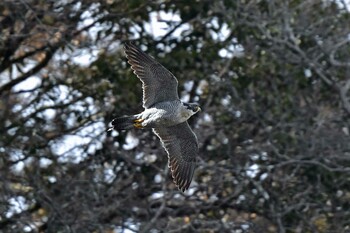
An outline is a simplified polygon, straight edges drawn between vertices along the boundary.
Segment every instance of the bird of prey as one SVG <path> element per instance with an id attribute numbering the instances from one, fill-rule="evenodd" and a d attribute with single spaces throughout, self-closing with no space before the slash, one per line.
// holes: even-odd
<path id="1" fill-rule="evenodd" d="M 117 130 L 137 128 L 138 129 L 144 129 L 152 128 L 154 133 L 158 136 L 168 155 L 168 163 L 175 185 L 183 192 L 188 189 L 193 177 L 198 149 L 198 144 L 197 137 L 191 129 L 187 121 L 190 117 L 201 110 L 198 104 L 194 103 L 184 103 L 179 99 L 178 92 L 178 82 L 176 78 L 172 73 L 150 56 L 145 53 L 133 44 L 127 41 L 124 46 L 125 54 L 132 69 L 136 75 L 142 82 L 143 94 L 143 103 L 144 111 L 135 115 L 119 117 L 112 120 L 110 130 L 114 129 Z"/>

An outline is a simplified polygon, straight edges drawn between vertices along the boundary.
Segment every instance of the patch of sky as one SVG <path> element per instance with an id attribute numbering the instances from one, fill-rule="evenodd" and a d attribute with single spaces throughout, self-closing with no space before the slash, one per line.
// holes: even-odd
<path id="1" fill-rule="evenodd" d="M 250 225 L 246 223 L 241 225 L 242 230 L 247 231 L 250 227 Z"/>
<path id="2" fill-rule="evenodd" d="M 11 170 L 15 173 L 19 173 L 18 174 L 22 172 L 25 166 L 33 161 L 33 159 L 32 157 L 26 158 L 26 157 L 20 149 L 13 149 L 9 152 L 10 158 L 10 160 L 15 163 L 11 166 Z"/>
<path id="3" fill-rule="evenodd" d="M 137 153 L 135 157 L 135 159 L 139 160 L 144 158 L 145 153 L 143 152 L 139 152 L 141 153 Z"/>
<path id="4" fill-rule="evenodd" d="M 211 21 L 207 23 L 207 27 L 209 28 L 212 27 L 213 29 L 208 32 L 211 34 L 213 40 L 221 41 L 221 42 L 226 40 L 229 36 L 231 33 L 231 31 L 226 23 L 223 23 L 221 26 L 217 17 L 214 17 Z"/>
<path id="5" fill-rule="evenodd" d="M 150 200 L 154 200 L 159 199 L 164 197 L 164 192 L 163 191 L 159 191 L 159 192 L 152 193 L 151 198 L 150 196 Z"/>
<path id="6" fill-rule="evenodd" d="M 192 89 L 194 85 L 194 83 L 191 79 L 190 81 L 186 81 L 184 84 L 184 91 L 182 92 L 180 97 L 181 101 L 185 102 L 189 102 L 190 100 L 190 95 L 188 94 Z"/>
<path id="7" fill-rule="evenodd" d="M 342 9 L 346 10 L 348 13 L 350 10 L 350 0 L 336 0 L 335 3 Z"/>
<path id="8" fill-rule="evenodd" d="M 204 113 L 203 120 L 206 122 L 213 122 L 213 120 L 212 116 L 207 113 Z"/>
<path id="9" fill-rule="evenodd" d="M 42 168 L 46 168 L 50 166 L 53 162 L 53 161 L 47 158 L 40 158 L 39 161 L 39 166 Z"/>
<path id="10" fill-rule="evenodd" d="M 139 145 L 139 139 L 133 135 L 132 134 L 129 130 L 129 132 L 127 134 L 125 141 L 126 142 L 123 146 L 123 149 L 128 150 L 130 150 L 134 148 Z"/>
<path id="11" fill-rule="evenodd" d="M 16 92 L 25 91 L 29 91 L 34 89 L 41 85 L 42 79 L 36 76 L 31 76 L 13 87 L 13 91 Z M 27 96 L 31 95 L 31 93 L 28 93 Z"/>
<path id="12" fill-rule="evenodd" d="M 221 103 L 223 106 L 227 106 L 231 104 L 232 97 L 230 95 L 226 95 L 225 97 L 221 99 Z"/>
<path id="13" fill-rule="evenodd" d="M 5 216 L 8 218 L 11 218 L 13 215 L 21 213 L 21 212 L 26 210 L 30 207 L 29 206 L 25 198 L 26 197 L 20 196 L 16 196 L 9 198 L 7 201 L 9 205 L 9 209 L 5 212 Z"/>
<path id="14" fill-rule="evenodd" d="M 240 118 L 242 116 L 242 112 L 238 110 L 236 110 L 235 112 L 234 110 L 234 115 L 236 118 Z"/>
<path id="15" fill-rule="evenodd" d="M 157 183 L 161 183 L 163 179 L 161 175 L 161 173 L 160 175 L 159 173 L 155 175 L 154 178 L 154 182 Z"/>
<path id="16" fill-rule="evenodd" d="M 103 180 L 104 182 L 109 184 L 113 183 L 113 182 L 116 177 L 116 175 L 113 169 L 109 168 L 107 168 L 103 170 Z"/>
<path id="17" fill-rule="evenodd" d="M 23 231 L 26 232 L 35 232 L 38 227 L 35 223 L 25 223 L 27 224 L 23 227 Z M 46 221 L 47 219 L 47 217 L 44 217 L 40 219 Z"/>
<path id="18" fill-rule="evenodd" d="M 66 60 L 69 58 L 73 63 L 81 65 L 86 67 L 90 65 L 94 61 L 98 58 L 99 52 L 106 46 L 99 42 L 99 38 L 108 26 L 102 23 L 95 23 L 99 18 L 103 17 L 107 13 L 101 13 L 97 11 L 101 3 L 93 3 L 81 16 L 81 21 L 78 25 L 78 31 L 93 24 L 86 33 L 90 40 L 97 42 L 95 43 L 91 43 L 89 48 L 79 49 L 79 41 L 72 41 L 73 45 L 78 46 L 78 48 L 70 52 L 66 51 L 65 50 L 65 54 L 61 54 L 58 58 L 60 60 Z M 104 37 L 104 41 L 106 40 L 111 41 L 111 44 L 119 45 L 119 43 L 113 43 L 112 39 L 114 35 L 112 34 Z M 117 27 L 111 30 L 113 32 L 117 31 Z M 85 45 L 90 42 L 84 41 Z"/>
<path id="19" fill-rule="evenodd" d="M 180 98 L 181 101 L 184 102 L 189 102 L 190 100 L 190 95 L 188 94 L 182 94 Z"/>
<path id="20" fill-rule="evenodd" d="M 58 161 L 64 163 L 68 162 L 77 163 L 81 162 L 87 155 L 84 148 L 91 142 L 91 139 L 83 137 L 76 135 L 66 135 L 58 141 L 57 141 L 51 145 L 51 148 L 54 153 L 59 157 Z"/>
<path id="21" fill-rule="evenodd" d="M 121 227 L 119 226 L 115 228 L 115 232 L 120 233 L 132 233 L 139 232 L 141 223 L 137 223 L 132 219 L 130 218 L 125 221 L 125 225 L 129 228 L 127 229 L 125 229 L 125 226 Z"/>
<path id="22" fill-rule="evenodd" d="M 184 84 L 184 87 L 185 91 L 189 92 L 193 89 L 194 83 L 194 81 L 192 80 L 188 81 L 187 80 Z"/>
<path id="23" fill-rule="evenodd" d="M 156 39 L 163 37 L 179 23 L 181 22 L 181 19 L 178 13 L 170 12 L 159 11 L 157 12 L 152 12 L 149 14 L 150 18 L 150 22 L 145 22 L 144 25 L 146 31 Z M 191 28 L 190 24 L 186 23 L 184 23 L 173 32 L 172 33 L 172 37 L 175 38 L 180 38 L 182 37 L 184 32 L 190 30 Z"/>
<path id="24" fill-rule="evenodd" d="M 148 163 L 154 163 L 157 159 L 157 155 L 153 154 L 148 154 L 150 155 L 145 156 L 145 161 Z"/>
<path id="25" fill-rule="evenodd" d="M 101 122 L 96 122 L 82 128 L 78 131 L 77 131 L 75 135 L 67 135 L 60 139 L 52 142 L 51 145 L 52 150 L 59 156 L 59 162 L 69 162 L 78 163 L 86 158 L 88 154 L 92 154 L 102 147 L 102 143 L 104 135 L 104 124 Z"/>
<path id="26" fill-rule="evenodd" d="M 53 176 L 48 176 L 47 178 L 50 183 L 56 183 L 57 182 L 57 178 Z"/>
<path id="27" fill-rule="evenodd" d="M 246 175 L 252 178 L 255 178 L 260 171 L 259 165 L 258 164 L 254 164 L 250 166 L 246 169 Z"/>
<path id="28" fill-rule="evenodd" d="M 229 45 L 225 48 L 220 49 L 218 52 L 219 56 L 223 58 L 227 58 L 242 57 L 244 56 L 244 48 L 240 43 L 239 45 L 236 39 L 233 39 L 233 43 Z"/>
<path id="29" fill-rule="evenodd" d="M 241 196 L 240 194 L 236 200 L 236 203 L 239 204 L 245 201 L 246 199 L 246 198 L 242 193 Z"/>
<path id="30" fill-rule="evenodd" d="M 139 188 L 139 184 L 137 182 L 133 182 L 132 185 L 132 189 L 135 190 L 138 188 Z"/>
<path id="31" fill-rule="evenodd" d="M 312 77 L 312 71 L 309 69 L 304 69 L 304 75 L 307 79 L 308 78 Z"/>
<path id="32" fill-rule="evenodd" d="M 263 173 L 262 175 L 261 173 L 260 180 L 261 181 L 265 180 L 268 176 L 268 173 Z"/>

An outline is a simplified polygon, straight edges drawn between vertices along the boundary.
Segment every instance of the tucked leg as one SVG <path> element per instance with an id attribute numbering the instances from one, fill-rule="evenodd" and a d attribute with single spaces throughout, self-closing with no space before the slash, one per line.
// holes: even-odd
<path id="1" fill-rule="evenodd" d="M 133 124 L 135 128 L 139 128 L 139 129 L 143 128 L 142 123 L 142 122 L 145 120 L 141 118 L 139 119 L 134 120 L 134 124 Z"/>

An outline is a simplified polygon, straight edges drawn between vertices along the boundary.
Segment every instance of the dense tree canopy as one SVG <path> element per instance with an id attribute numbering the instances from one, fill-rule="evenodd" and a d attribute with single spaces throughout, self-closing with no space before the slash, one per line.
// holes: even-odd
<path id="1" fill-rule="evenodd" d="M 346 1 L 318 0 L 311 1 L 205 0 L 198 1 L 82 0 L 2 0 L 0 7 L 0 232 L 350 232 L 350 131 L 350 15 Z M 197 135 L 200 146 L 198 165 L 190 189 L 184 193 L 176 189 L 169 174 L 166 154 L 159 141 L 150 130 L 139 130 L 106 132 L 112 117 L 141 112 L 141 84 L 132 72 L 123 53 L 122 44 L 131 40 L 169 69 L 179 79 L 179 94 L 183 100 L 200 103 L 203 112 L 191 118 L 189 122 Z"/>

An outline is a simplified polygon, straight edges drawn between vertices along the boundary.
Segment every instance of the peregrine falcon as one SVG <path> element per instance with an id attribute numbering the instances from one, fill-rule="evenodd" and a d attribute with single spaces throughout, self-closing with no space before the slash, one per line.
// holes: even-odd
<path id="1" fill-rule="evenodd" d="M 142 82 L 143 94 L 143 103 L 144 111 L 135 115 L 119 117 L 112 120 L 110 130 L 117 130 L 137 128 L 137 129 L 152 128 L 154 133 L 158 136 L 168 155 L 168 163 L 175 185 L 183 192 L 188 189 L 193 177 L 198 149 L 198 144 L 197 137 L 191 129 L 187 121 L 190 117 L 201 110 L 198 104 L 194 103 L 184 103 L 179 99 L 177 87 L 178 87 L 178 82 L 175 76 L 168 70 L 150 56 L 146 54 L 132 43 L 128 42 L 124 46 L 125 54 L 132 69 L 136 75 Z"/>

